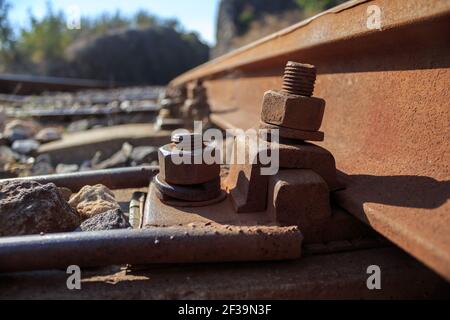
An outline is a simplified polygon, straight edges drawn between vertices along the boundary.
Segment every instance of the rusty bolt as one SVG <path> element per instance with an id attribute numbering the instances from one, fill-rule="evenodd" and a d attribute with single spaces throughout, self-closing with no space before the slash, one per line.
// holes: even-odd
<path id="1" fill-rule="evenodd" d="M 322 99 L 314 97 L 310 97 L 288 94 L 271 90 L 266 92 L 263 99 L 263 105 L 261 117 L 262 121 L 267 123 L 293 129 L 307 131 L 316 131 L 320 129 L 325 109 L 325 101 Z"/>
<path id="2" fill-rule="evenodd" d="M 312 97 L 316 76 L 316 68 L 308 64 L 302 64 L 291 61 L 287 63 L 283 79 L 283 89 L 279 91 L 268 90 L 264 95 L 261 120 L 265 123 L 291 129 L 303 131 L 318 131 L 322 123 L 325 107 L 325 102 L 323 99 Z"/>
<path id="3" fill-rule="evenodd" d="M 220 174 L 220 164 L 205 164 L 203 157 L 204 148 L 201 134 L 183 134 L 172 136 L 172 143 L 164 146 L 159 149 L 160 177 L 169 184 L 184 185 L 193 185 L 205 183 L 216 179 Z M 180 163 L 180 156 L 187 160 Z"/>
<path id="4" fill-rule="evenodd" d="M 287 94 L 298 95 L 307 97 L 311 97 L 313 94 L 316 77 L 316 70 L 315 66 L 308 64 L 303 64 L 291 61 L 289 61 L 286 66 L 284 72 L 282 92 Z"/>

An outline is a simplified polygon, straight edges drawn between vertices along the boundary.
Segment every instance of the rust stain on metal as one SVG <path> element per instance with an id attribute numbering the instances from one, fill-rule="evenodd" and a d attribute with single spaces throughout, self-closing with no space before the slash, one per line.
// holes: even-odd
<path id="1" fill-rule="evenodd" d="M 56 268 L 65 268 L 70 265 L 77 265 L 81 267 L 93 267 L 126 264 L 197 263 L 207 262 L 246 261 L 267 261 L 297 259 L 301 257 L 302 233 L 295 227 L 258 226 L 254 227 L 243 227 L 193 223 L 186 226 L 162 227 L 148 227 L 142 230 L 132 230 L 62 234 L 5 238 L 0 243 L 0 272 L 7 272 L 33 270 L 44 270 Z"/>

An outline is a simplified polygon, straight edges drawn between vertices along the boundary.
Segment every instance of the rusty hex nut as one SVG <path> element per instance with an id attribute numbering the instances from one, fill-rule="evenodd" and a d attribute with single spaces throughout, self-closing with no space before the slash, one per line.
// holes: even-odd
<path id="1" fill-rule="evenodd" d="M 206 164 L 203 159 L 203 148 L 190 151 L 181 151 L 173 144 L 162 146 L 159 151 L 160 177 L 168 183 L 170 184 L 187 185 L 193 185 L 205 183 L 216 179 L 220 174 L 220 164 Z M 189 158 L 189 163 L 181 162 L 179 160 L 181 155 L 185 159 Z"/>
<path id="2" fill-rule="evenodd" d="M 298 130 L 309 131 L 316 131 L 320 129 L 322 122 L 325 109 L 325 100 L 314 97 L 308 97 L 269 90 L 264 95 L 261 117 L 262 121 L 271 124 Z"/>

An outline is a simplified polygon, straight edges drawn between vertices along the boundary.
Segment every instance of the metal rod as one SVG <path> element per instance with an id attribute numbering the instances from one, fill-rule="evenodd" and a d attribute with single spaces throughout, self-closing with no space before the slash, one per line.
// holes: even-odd
<path id="1" fill-rule="evenodd" d="M 131 225 L 134 229 L 138 229 L 142 228 L 143 214 L 143 209 L 146 197 L 147 194 L 143 192 L 134 192 L 132 196 L 132 198 L 129 205 L 129 221 Z"/>
<path id="2" fill-rule="evenodd" d="M 147 229 L 58 234 L 2 238 L 0 240 L 0 272 L 12 272 L 36 270 L 46 270 L 56 268 L 66 268 L 71 265 L 77 265 L 81 267 L 95 267 L 111 265 L 134 264 L 191 263 L 284 260 L 301 258 L 302 233 L 295 227 L 252 227 L 196 226 L 192 225 L 182 227 L 154 227 Z"/>
<path id="3" fill-rule="evenodd" d="M 53 183 L 59 187 L 69 188 L 73 192 L 79 191 L 83 186 L 88 185 L 102 184 L 111 189 L 139 188 L 148 186 L 151 180 L 159 171 L 159 166 L 146 166 L 144 167 L 135 167 L 100 170 L 73 173 L 49 175 L 8 179 L 0 180 L 0 182 L 15 181 L 35 181 L 42 184 Z"/>

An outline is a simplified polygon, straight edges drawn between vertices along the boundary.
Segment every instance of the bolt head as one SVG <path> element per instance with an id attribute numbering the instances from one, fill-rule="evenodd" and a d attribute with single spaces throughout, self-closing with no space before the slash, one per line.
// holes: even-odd
<path id="1" fill-rule="evenodd" d="M 180 150 L 173 144 L 162 146 L 159 151 L 160 175 L 162 179 L 171 184 L 186 185 L 193 185 L 205 183 L 215 179 L 220 176 L 220 164 L 206 164 L 203 159 L 203 149 L 188 150 L 186 149 Z"/>
<path id="2" fill-rule="evenodd" d="M 267 123 L 293 129 L 307 131 L 316 131 L 320 129 L 322 122 L 325 109 L 325 101 L 322 99 L 314 97 L 308 97 L 288 94 L 281 92 L 271 90 L 266 92 L 264 96 L 261 116 L 261 120 Z"/>

